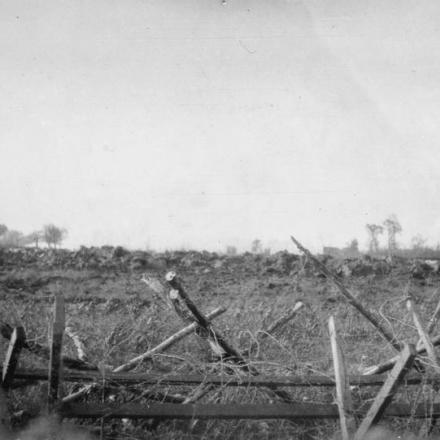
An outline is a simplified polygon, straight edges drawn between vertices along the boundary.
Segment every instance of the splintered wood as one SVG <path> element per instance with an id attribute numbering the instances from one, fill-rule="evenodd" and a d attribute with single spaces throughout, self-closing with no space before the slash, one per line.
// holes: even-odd
<path id="1" fill-rule="evenodd" d="M 353 432 L 356 426 L 353 414 L 352 402 L 350 389 L 350 385 L 346 371 L 344 357 L 339 344 L 334 318 L 332 315 L 329 320 L 329 329 L 334 369 L 335 375 L 337 399 L 341 429 L 342 440 L 350 440 Z"/>

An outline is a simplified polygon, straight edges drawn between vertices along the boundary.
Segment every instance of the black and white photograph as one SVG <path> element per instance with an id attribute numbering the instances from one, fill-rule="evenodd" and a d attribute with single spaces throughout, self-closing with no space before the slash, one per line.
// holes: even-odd
<path id="1" fill-rule="evenodd" d="M 0 0 L 0 355 L 2 370 L 0 393 L 0 440 L 440 440 L 440 169 L 440 1 L 429 0 Z"/>

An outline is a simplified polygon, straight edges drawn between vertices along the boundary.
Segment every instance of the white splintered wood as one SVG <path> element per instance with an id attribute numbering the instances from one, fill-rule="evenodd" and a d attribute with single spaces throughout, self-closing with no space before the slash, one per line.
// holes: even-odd
<path id="1" fill-rule="evenodd" d="M 334 318 L 332 315 L 329 320 L 329 329 L 335 376 L 336 386 L 337 402 L 341 427 L 342 440 L 350 440 L 352 431 L 355 427 L 355 421 L 352 415 L 352 403 L 350 390 L 350 386 L 346 372 L 344 360 L 342 351 L 339 345 Z"/>

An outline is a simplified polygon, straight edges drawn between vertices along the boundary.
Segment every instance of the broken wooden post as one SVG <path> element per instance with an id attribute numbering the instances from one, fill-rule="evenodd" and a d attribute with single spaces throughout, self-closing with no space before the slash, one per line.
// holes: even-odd
<path id="1" fill-rule="evenodd" d="M 337 401 L 341 430 L 342 440 L 350 440 L 353 433 L 356 427 L 356 423 L 353 414 L 352 401 L 351 396 L 350 385 L 346 371 L 343 353 L 339 345 L 334 318 L 335 317 L 331 316 L 328 323 L 331 342 L 332 355 L 335 375 Z"/>
<path id="2" fill-rule="evenodd" d="M 428 357 L 432 364 L 433 368 L 440 368 L 438 362 L 437 357 L 435 353 L 433 345 L 430 338 L 425 330 L 422 325 L 418 311 L 412 299 L 407 299 L 407 310 L 411 313 L 413 320 L 415 326 L 419 335 L 420 340 L 426 350 Z"/>
<path id="3" fill-rule="evenodd" d="M 55 296 L 54 311 L 52 326 L 50 346 L 49 372 L 48 379 L 48 393 L 47 408 L 49 413 L 52 412 L 57 402 L 59 385 L 61 376 L 62 362 L 62 344 L 65 325 L 65 317 L 64 298 L 62 294 L 57 293 Z"/>
<path id="4" fill-rule="evenodd" d="M 173 271 L 166 274 L 166 280 L 171 288 L 170 297 L 175 299 L 179 298 L 186 306 L 194 319 L 197 323 L 206 333 L 212 349 L 220 356 L 237 364 L 245 371 L 252 372 L 252 369 L 240 353 L 227 343 L 223 336 L 214 330 L 210 322 L 198 309 L 186 293 Z"/>
<path id="5" fill-rule="evenodd" d="M 315 265 L 327 278 L 333 282 L 333 283 L 352 306 L 358 310 L 380 333 L 397 351 L 400 351 L 401 345 L 390 331 L 384 327 L 374 313 L 363 306 L 361 302 L 357 299 L 354 296 L 334 274 L 321 262 L 307 249 L 292 236 L 291 239 L 294 243 Z"/>
<path id="6" fill-rule="evenodd" d="M 47 347 L 35 342 L 31 341 L 24 341 L 23 348 L 27 350 L 33 354 L 43 359 L 49 360 L 50 355 L 50 349 Z M 85 370 L 88 371 L 98 370 L 98 366 L 77 359 L 71 358 L 67 356 L 62 357 L 64 366 L 71 369 Z M 5 339 L 10 340 L 12 336 L 13 328 L 9 324 L 5 323 L 0 323 L 0 333 Z"/>
<path id="7" fill-rule="evenodd" d="M 193 322 L 193 323 L 185 327 L 171 336 L 161 343 L 155 347 L 140 355 L 130 360 L 124 364 L 114 369 L 113 372 L 117 372 L 128 371 L 136 366 L 140 362 L 150 358 L 154 355 L 164 351 L 169 348 L 177 342 L 193 332 L 197 327 L 197 323 Z M 220 307 L 207 314 L 207 319 L 213 319 L 224 313 L 227 309 Z"/>
<path id="8" fill-rule="evenodd" d="M 409 344 L 405 344 L 400 356 L 393 369 L 379 392 L 356 433 L 353 440 L 363 440 L 370 429 L 374 424 L 378 423 L 386 409 L 391 402 L 394 395 L 400 383 L 409 369 L 410 369 L 416 356 L 416 351 L 414 345 Z"/>
<path id="9" fill-rule="evenodd" d="M 221 358 L 235 363 L 244 371 L 254 375 L 259 375 L 258 370 L 248 364 L 244 358 L 236 349 L 229 345 L 222 335 L 214 329 L 209 320 L 198 309 L 189 297 L 176 276 L 175 272 L 168 272 L 165 278 L 168 284 L 171 288 L 170 297 L 175 299 L 179 299 L 185 304 L 191 315 L 195 320 L 201 329 L 203 329 L 207 336 L 207 339 L 214 353 L 218 354 Z M 291 401 L 290 394 L 275 387 L 268 387 L 267 392 L 280 398 L 285 401 Z"/>
<path id="10" fill-rule="evenodd" d="M 25 332 L 23 327 L 16 327 L 13 331 L 8 348 L 5 360 L 3 365 L 2 380 L 2 387 L 6 389 L 10 388 L 13 380 L 15 370 L 17 366 L 20 353 L 22 348 L 25 341 Z"/>

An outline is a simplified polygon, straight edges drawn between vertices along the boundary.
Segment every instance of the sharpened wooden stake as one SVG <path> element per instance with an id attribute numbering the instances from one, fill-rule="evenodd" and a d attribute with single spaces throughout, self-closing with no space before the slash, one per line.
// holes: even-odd
<path id="1" fill-rule="evenodd" d="M 8 389 L 11 385 L 13 380 L 15 370 L 18 364 L 19 356 L 26 338 L 25 333 L 23 327 L 16 327 L 13 331 L 8 348 L 4 364 L 3 363 L 2 381 L 2 385 L 4 389 Z"/>
<path id="2" fill-rule="evenodd" d="M 49 413 L 53 411 L 58 399 L 58 393 L 61 376 L 62 362 L 62 344 L 65 325 L 65 315 L 64 298 L 62 294 L 55 294 L 54 313 L 51 336 L 50 348 L 49 371 L 49 375 L 48 380 L 49 384 L 48 389 L 48 393 L 47 408 Z"/>
<path id="3" fill-rule="evenodd" d="M 431 362 L 433 367 L 440 368 L 438 362 L 437 357 L 435 353 L 433 345 L 430 338 L 424 328 L 421 322 L 418 311 L 412 299 L 407 299 L 407 310 L 411 313 L 413 320 L 415 326 L 418 332 L 420 340 L 425 348 L 429 359 Z"/>
<path id="4" fill-rule="evenodd" d="M 346 371 L 344 357 L 338 341 L 335 322 L 332 315 L 329 320 L 329 329 L 333 361 L 335 376 L 337 401 L 341 430 L 342 440 L 349 440 L 356 427 L 356 423 L 353 414 L 352 400 L 351 398 L 350 385 Z"/>
<path id="5" fill-rule="evenodd" d="M 400 383 L 413 364 L 416 355 L 416 351 L 414 345 L 406 344 L 398 360 L 383 386 L 379 392 L 356 433 L 353 440 L 363 440 L 368 432 L 374 424 L 378 423 L 386 409 L 391 402 L 394 395 Z"/>
<path id="6" fill-rule="evenodd" d="M 401 351 L 401 345 L 389 330 L 384 327 L 374 313 L 364 307 L 360 301 L 354 297 L 354 296 L 334 274 L 321 262 L 307 249 L 292 236 L 291 239 L 294 243 L 314 264 L 327 278 L 333 282 L 333 283 L 352 306 L 358 310 L 380 333 L 397 351 Z"/>

